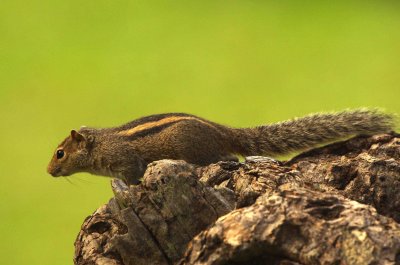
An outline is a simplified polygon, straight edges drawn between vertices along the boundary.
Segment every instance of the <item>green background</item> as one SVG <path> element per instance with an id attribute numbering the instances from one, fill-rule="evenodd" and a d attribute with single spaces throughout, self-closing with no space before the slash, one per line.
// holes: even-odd
<path id="1" fill-rule="evenodd" d="M 82 125 L 102 127 L 118 125 L 143 115 L 175 111 L 192 113 L 225 124 L 235 126 L 249 126 L 282 120 L 312 112 L 367 106 L 383 107 L 390 112 L 400 113 L 399 99 L 400 93 L 400 24 L 399 1 L 270 1 L 84 1 L 6 0 L 0 2 L 0 114 L 1 118 L 0 157 L 1 182 L 0 219 L 0 253 L 2 264 L 72 264 L 73 244 L 83 219 L 112 196 L 109 179 L 81 174 L 70 177 L 72 184 L 61 178 L 55 179 L 46 173 L 46 166 L 56 146 L 71 130 Z"/>

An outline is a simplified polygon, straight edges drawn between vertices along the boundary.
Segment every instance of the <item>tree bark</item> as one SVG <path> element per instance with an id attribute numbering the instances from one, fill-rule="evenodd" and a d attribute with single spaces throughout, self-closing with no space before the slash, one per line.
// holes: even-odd
<path id="1" fill-rule="evenodd" d="M 115 196 L 105 205 L 101 207 L 84 221 L 75 243 L 74 264 L 265 264 L 400 264 L 400 177 L 400 136 L 394 133 L 367 137 L 360 136 L 303 153 L 289 161 L 283 162 L 264 157 L 249 157 L 243 162 L 221 162 L 204 167 L 198 167 L 182 161 L 161 160 L 149 165 L 140 185 L 127 187 L 121 180 L 112 180 L 112 186 Z"/>

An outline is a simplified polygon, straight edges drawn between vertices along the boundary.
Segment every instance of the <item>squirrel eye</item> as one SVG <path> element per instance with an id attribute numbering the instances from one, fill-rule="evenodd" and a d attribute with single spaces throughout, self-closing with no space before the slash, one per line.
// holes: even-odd
<path id="1" fill-rule="evenodd" d="M 64 155 L 64 151 L 62 150 L 57 150 L 56 154 L 57 158 L 57 159 L 61 159 Z"/>

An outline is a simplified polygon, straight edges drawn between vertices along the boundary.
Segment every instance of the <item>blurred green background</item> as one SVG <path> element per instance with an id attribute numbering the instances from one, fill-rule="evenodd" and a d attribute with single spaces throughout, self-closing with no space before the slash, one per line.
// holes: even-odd
<path id="1" fill-rule="evenodd" d="M 236 126 L 248 126 L 277 121 L 318 111 L 333 110 L 363 106 L 379 106 L 391 112 L 400 113 L 399 99 L 400 95 L 400 1 L 136 1 L 84 1 L 6 0 L 0 2 L 0 113 L 1 117 L 0 158 L 1 177 L 0 224 L 1 235 L 0 252 L 3 264 L 72 264 L 73 243 L 84 218 L 112 197 L 108 179 L 81 174 L 70 177 L 72 185 L 62 178 L 54 179 L 44 171 L 56 146 L 72 128 L 78 128 L 82 125 L 103 127 L 118 125 L 143 115 L 175 111 L 192 113 L 225 124 Z"/>

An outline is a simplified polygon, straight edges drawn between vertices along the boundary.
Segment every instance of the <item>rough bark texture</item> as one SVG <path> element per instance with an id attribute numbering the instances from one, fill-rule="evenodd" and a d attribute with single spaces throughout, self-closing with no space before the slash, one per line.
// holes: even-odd
<path id="1" fill-rule="evenodd" d="M 312 150 L 302 154 L 287 162 L 281 162 L 263 157 L 250 157 L 244 162 L 222 162 L 205 167 L 196 167 L 183 161 L 162 160 L 150 164 L 140 185 L 127 187 L 121 180 L 112 180 L 112 187 L 115 197 L 85 220 L 75 243 L 75 264 L 275 264 L 400 264 L 400 204 L 400 138 L 396 133 L 369 137 L 359 137 Z"/>

